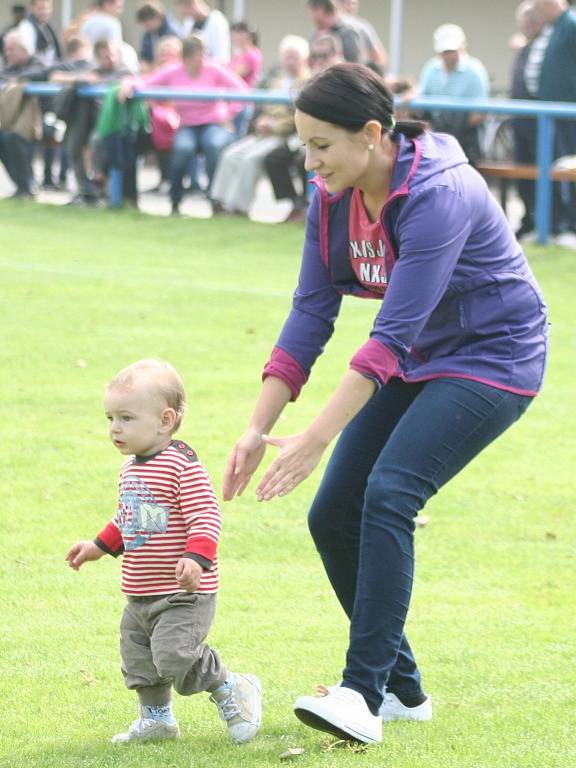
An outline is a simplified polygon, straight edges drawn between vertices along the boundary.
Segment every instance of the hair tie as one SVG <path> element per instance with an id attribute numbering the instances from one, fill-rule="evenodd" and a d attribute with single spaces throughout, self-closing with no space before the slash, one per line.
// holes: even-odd
<path id="1" fill-rule="evenodd" d="M 396 126 L 396 121 L 394 117 L 392 115 L 390 119 L 391 120 L 389 128 L 390 131 L 394 131 L 394 130 Z"/>

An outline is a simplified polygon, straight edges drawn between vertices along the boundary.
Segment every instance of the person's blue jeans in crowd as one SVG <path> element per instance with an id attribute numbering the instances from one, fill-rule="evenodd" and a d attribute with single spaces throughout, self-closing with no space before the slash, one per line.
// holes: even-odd
<path id="1" fill-rule="evenodd" d="M 247 135 L 250 124 L 254 114 L 254 104 L 245 104 L 236 114 L 233 119 L 233 123 L 235 131 L 234 140 L 238 140 Z"/>
<path id="2" fill-rule="evenodd" d="M 221 125 L 213 124 L 206 125 L 181 127 L 175 135 L 172 152 L 171 167 L 171 190 L 170 195 L 173 205 L 179 204 L 183 195 L 183 179 L 189 172 L 191 160 L 200 152 L 204 155 L 206 162 L 206 172 L 210 185 L 220 154 L 225 147 L 233 141 L 234 135 Z"/>
<path id="3" fill-rule="evenodd" d="M 332 454 L 309 515 L 310 530 L 335 593 L 351 621 L 350 642 L 342 684 L 362 693 L 374 715 L 380 706 L 384 687 L 412 707 L 423 700 L 420 674 L 404 632 L 413 579 L 413 550 L 414 518 L 432 495 L 523 414 L 532 399 L 466 379 L 443 378 L 412 385 L 393 378 L 380 389 L 343 431 Z"/>

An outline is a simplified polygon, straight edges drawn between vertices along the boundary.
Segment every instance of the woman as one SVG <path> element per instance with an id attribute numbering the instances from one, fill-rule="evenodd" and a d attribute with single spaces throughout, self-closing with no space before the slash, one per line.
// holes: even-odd
<path id="1" fill-rule="evenodd" d="M 229 64 L 229 68 L 245 81 L 249 88 L 254 88 L 259 79 L 262 67 L 262 53 L 258 45 L 258 34 L 246 21 L 240 21 L 231 25 L 230 32 L 231 43 L 233 52 Z M 235 139 L 243 138 L 247 133 L 254 110 L 254 104 L 246 103 L 241 105 L 234 117 Z"/>
<path id="2" fill-rule="evenodd" d="M 256 191 L 256 185 L 263 172 L 264 160 L 270 152 L 286 143 L 286 138 L 295 132 L 293 105 L 269 103 L 264 105 L 255 118 L 253 132 L 229 146 L 221 155 L 212 185 L 211 195 L 214 213 L 228 212 L 248 216 Z M 287 35 L 282 40 L 279 47 L 279 67 L 275 69 L 265 84 L 269 90 L 290 93 L 297 92 L 309 77 L 307 61 L 308 55 L 308 43 L 304 38 L 293 35 Z"/>
<path id="3" fill-rule="evenodd" d="M 229 104 L 223 100 L 210 101 L 178 100 L 173 103 L 180 116 L 180 126 L 174 138 L 171 166 L 171 191 L 172 213 L 177 215 L 183 195 L 183 178 L 188 174 L 191 164 L 201 152 L 205 157 L 208 180 L 210 184 L 221 152 L 234 138 L 231 128 L 231 116 Z M 152 73 L 138 83 L 133 80 L 123 84 L 120 90 L 120 98 L 130 97 L 136 84 L 146 87 L 155 86 L 168 86 L 195 91 L 221 89 L 238 92 L 248 90 L 243 80 L 223 66 L 204 57 L 204 46 L 200 38 L 192 36 L 183 41 L 181 62 L 168 65 Z"/>
<path id="4" fill-rule="evenodd" d="M 342 430 L 309 515 L 310 529 L 333 588 L 351 621 L 349 650 L 340 684 L 323 690 L 322 697 L 302 696 L 294 705 L 297 716 L 314 728 L 367 743 L 381 741 L 381 720 L 431 718 L 431 703 L 422 690 L 419 671 L 403 630 L 413 581 L 413 519 L 432 495 L 523 414 L 542 384 L 546 351 L 546 311 L 537 283 L 500 209 L 452 136 L 424 133 L 418 123 L 394 123 L 392 98 L 380 77 L 361 65 L 341 64 L 328 69 L 306 85 L 296 101 L 296 128 L 306 148 L 306 169 L 318 173 L 317 190 L 310 206 L 302 267 L 292 309 L 266 368 L 262 390 L 249 426 L 232 451 L 223 480 L 226 500 L 242 492 L 262 459 L 267 443 L 281 450 L 256 488 L 259 501 L 287 494 L 311 473 L 331 440 Z M 300 435 L 277 439 L 266 437 L 287 403 L 295 398 L 332 331 L 343 293 L 380 301 L 370 338 L 353 357 L 349 369 L 317 419 Z"/>

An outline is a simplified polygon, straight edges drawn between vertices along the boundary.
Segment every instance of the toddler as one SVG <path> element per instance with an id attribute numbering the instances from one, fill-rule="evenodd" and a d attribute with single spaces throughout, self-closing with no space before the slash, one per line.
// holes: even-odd
<path id="1" fill-rule="evenodd" d="M 216 594 L 219 585 L 217 550 L 222 516 L 210 478 L 193 450 L 186 443 L 172 438 L 182 422 L 185 406 L 185 393 L 181 378 L 170 364 L 144 359 L 125 368 L 106 386 L 105 407 L 111 440 L 120 452 L 129 457 L 121 469 L 118 510 L 114 518 L 93 541 L 79 541 L 67 552 L 66 561 L 76 571 L 87 561 L 99 559 L 106 554 L 122 557 L 122 589 L 128 599 L 120 626 L 122 670 L 127 688 L 138 692 L 141 716 L 130 725 L 127 731 L 113 736 L 113 743 L 177 738 L 180 731 L 172 710 L 172 687 L 183 696 L 208 690 L 233 741 L 240 744 L 253 738 L 261 723 L 261 685 L 255 675 L 228 672 L 217 652 L 204 642 L 214 617 Z"/>

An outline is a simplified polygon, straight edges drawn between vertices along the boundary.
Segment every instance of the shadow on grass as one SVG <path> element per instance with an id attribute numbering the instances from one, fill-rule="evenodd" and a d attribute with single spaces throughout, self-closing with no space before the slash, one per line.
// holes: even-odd
<path id="1" fill-rule="evenodd" d="M 348 761 L 360 759 L 368 753 L 380 762 L 382 756 L 378 747 L 354 748 L 318 732 L 303 730 L 297 725 L 289 730 L 280 727 L 273 729 L 267 728 L 250 743 L 238 746 L 233 744 L 222 733 L 222 738 L 209 734 L 196 735 L 189 728 L 178 741 L 169 742 L 134 744 L 113 746 L 109 743 L 89 738 L 82 742 L 71 741 L 35 748 L 30 745 L 17 754 L 7 755 L 0 759 L 0 768 L 114 768 L 118 767 L 127 768 L 232 768 L 250 766 L 292 765 L 296 762 L 300 765 L 332 765 L 337 756 L 339 766 L 353 765 Z M 284 760 L 281 756 L 289 750 L 302 747 L 305 751 L 296 758 Z"/>

